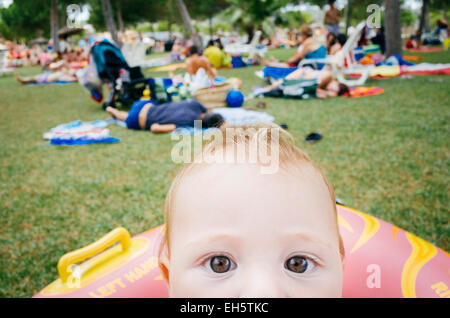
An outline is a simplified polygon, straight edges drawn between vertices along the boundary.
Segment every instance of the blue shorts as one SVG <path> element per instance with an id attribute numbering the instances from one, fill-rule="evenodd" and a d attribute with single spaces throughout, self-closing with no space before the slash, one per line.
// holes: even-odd
<path id="1" fill-rule="evenodd" d="M 154 102 L 150 100 L 139 100 L 133 104 L 129 112 L 128 111 L 128 116 L 125 121 L 127 125 L 127 128 L 131 129 L 140 130 L 141 128 L 139 124 L 139 114 L 142 109 L 146 104 L 150 103 L 154 104 Z"/>

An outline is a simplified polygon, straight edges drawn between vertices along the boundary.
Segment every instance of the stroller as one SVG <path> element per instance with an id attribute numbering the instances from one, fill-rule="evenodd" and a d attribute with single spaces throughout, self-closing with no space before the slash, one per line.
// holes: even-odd
<path id="1" fill-rule="evenodd" d="M 103 104 L 103 110 L 108 106 L 119 108 L 129 108 L 131 105 L 142 97 L 144 89 L 147 87 L 151 90 L 151 98 L 160 102 L 170 101 L 170 95 L 166 93 L 166 89 L 172 85 L 171 79 L 163 81 L 162 91 L 156 80 L 149 78 L 145 78 L 141 71 L 141 67 L 130 67 L 121 52 L 119 48 L 107 40 L 95 41 L 91 49 L 89 65 L 85 69 L 78 71 L 77 76 L 80 84 L 91 93 L 91 98 L 99 103 L 103 102 L 102 84 L 108 84 L 108 96 Z"/>

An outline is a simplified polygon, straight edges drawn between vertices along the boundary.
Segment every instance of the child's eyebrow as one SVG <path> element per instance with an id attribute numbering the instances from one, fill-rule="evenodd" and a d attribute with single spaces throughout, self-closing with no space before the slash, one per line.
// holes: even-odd
<path id="1" fill-rule="evenodd" d="M 329 244 L 332 242 L 329 242 L 325 241 L 318 237 L 313 235 L 299 232 L 287 232 L 283 234 L 283 238 L 287 241 L 305 241 L 303 242 L 318 244 L 324 247 L 328 248 L 332 248 L 332 244 Z"/>
<path id="2" fill-rule="evenodd" d="M 217 242 L 227 241 L 233 244 L 235 244 L 241 241 L 243 239 L 239 236 L 234 234 L 229 233 L 225 233 L 223 234 L 205 235 L 194 239 L 187 242 L 185 246 L 185 248 L 204 244 L 208 244 L 212 243 Z"/>

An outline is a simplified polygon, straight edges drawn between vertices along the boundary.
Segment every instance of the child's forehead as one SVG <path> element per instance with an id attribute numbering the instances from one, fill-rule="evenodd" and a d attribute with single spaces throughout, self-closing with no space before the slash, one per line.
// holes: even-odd
<path id="1" fill-rule="evenodd" d="M 247 181 L 252 180 L 276 182 L 283 183 L 295 181 L 316 180 L 323 181 L 320 173 L 311 163 L 302 163 L 300 164 L 288 163 L 281 165 L 275 173 L 262 173 L 261 165 L 257 163 L 218 163 L 208 164 L 203 163 L 193 165 L 183 176 L 180 181 L 180 187 L 184 184 L 189 185 L 193 183 L 197 183 L 197 185 L 202 185 L 209 186 L 208 182 L 218 183 L 222 180 L 217 178 L 227 179 L 234 178 L 237 183 L 244 179 Z"/>
<path id="2" fill-rule="evenodd" d="M 257 164 L 203 164 L 192 168 L 179 180 L 179 184 L 174 194 L 175 207 L 194 205 L 203 206 L 210 204 L 232 205 L 235 201 L 239 206 L 248 205 L 255 205 L 266 202 L 288 201 L 287 205 L 297 205 L 299 198 L 307 193 L 310 197 L 332 202 L 330 192 L 321 175 L 312 165 L 306 165 L 300 169 L 292 169 L 288 167 L 284 169 L 279 169 L 277 173 L 271 174 L 262 174 Z"/>
<path id="3" fill-rule="evenodd" d="M 290 175 L 285 172 L 272 175 L 260 175 L 258 165 L 209 165 L 205 167 L 196 167 L 180 180 L 180 184 L 175 194 L 171 224 L 176 228 L 194 235 L 206 229 L 212 230 L 220 228 L 235 229 L 258 228 L 265 233 L 272 233 L 275 227 L 279 231 L 295 228 L 313 231 L 322 234 L 335 231 L 336 221 L 330 196 L 327 188 L 317 171 L 313 169 L 306 169 L 303 174 L 295 173 Z"/>

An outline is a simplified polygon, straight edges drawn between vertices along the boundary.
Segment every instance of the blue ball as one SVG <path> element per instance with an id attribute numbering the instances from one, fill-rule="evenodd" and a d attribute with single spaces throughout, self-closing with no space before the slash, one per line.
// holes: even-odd
<path id="1" fill-rule="evenodd" d="M 231 90 L 228 94 L 226 100 L 227 103 L 229 107 L 241 107 L 244 103 L 244 97 L 243 93 L 237 90 Z"/>

